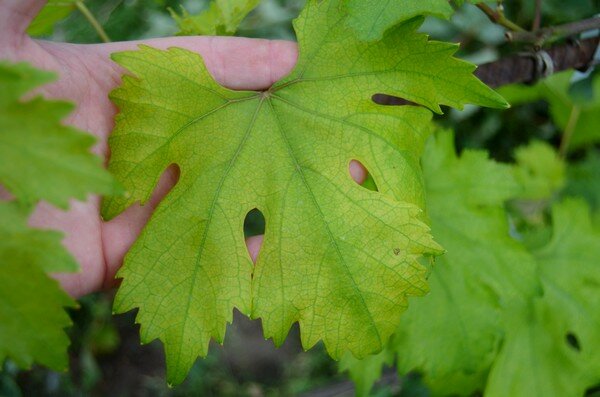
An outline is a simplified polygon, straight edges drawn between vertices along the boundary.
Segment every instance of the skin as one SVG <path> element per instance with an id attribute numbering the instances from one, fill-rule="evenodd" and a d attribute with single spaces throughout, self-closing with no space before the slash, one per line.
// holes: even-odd
<path id="1" fill-rule="evenodd" d="M 297 46 L 294 42 L 218 37 L 178 37 L 94 45 L 80 45 L 34 40 L 26 35 L 25 31 L 33 18 L 45 4 L 45 0 L 0 0 L 0 58 L 16 61 L 26 61 L 39 68 L 56 72 L 60 76 L 56 82 L 43 87 L 37 92 L 47 98 L 73 101 L 78 107 L 64 122 L 93 135 L 99 140 L 93 151 L 107 160 L 109 156 L 107 139 L 114 125 L 113 120 L 117 110 L 108 98 L 108 93 L 120 84 L 120 76 L 126 72 L 110 60 L 110 53 L 135 49 L 141 43 L 164 49 L 175 46 L 194 51 L 202 56 L 210 73 L 221 84 L 231 89 L 265 90 L 292 70 L 297 58 Z M 69 294 L 76 297 L 115 286 L 115 273 L 122 264 L 124 256 L 148 220 L 154 208 L 176 183 L 177 176 L 174 170 L 166 170 L 150 202 L 144 206 L 134 205 L 110 222 L 104 222 L 99 215 L 100 197 L 91 195 L 86 202 L 72 202 L 68 211 L 62 211 L 44 203 L 39 204 L 30 220 L 31 226 L 59 230 L 65 234 L 64 244 L 79 262 L 81 269 L 79 273 L 54 275 Z M 250 256 L 255 260 L 262 244 L 262 236 L 255 236 L 246 241 Z M 350 163 L 350 174 L 359 184 L 365 180 L 366 172 L 359 163 Z M 0 187 L 0 200 L 11 196 Z"/>

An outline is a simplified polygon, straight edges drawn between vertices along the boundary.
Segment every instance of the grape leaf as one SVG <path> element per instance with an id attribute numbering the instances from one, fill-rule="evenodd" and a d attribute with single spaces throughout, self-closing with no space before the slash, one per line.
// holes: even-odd
<path id="1" fill-rule="evenodd" d="M 76 7 L 77 0 L 49 0 L 39 13 L 33 20 L 28 28 L 27 33 L 32 36 L 43 36 L 52 34 L 55 24 L 69 15 Z"/>
<path id="2" fill-rule="evenodd" d="M 182 6 L 182 15 L 178 15 L 175 11 L 169 8 L 169 12 L 176 22 L 180 30 L 179 35 L 234 35 L 243 19 L 260 3 L 260 0 L 213 0 L 210 4 L 208 9 L 196 15 L 190 15 Z"/>
<path id="3" fill-rule="evenodd" d="M 73 110 L 73 104 L 61 101 L 49 101 L 39 97 L 20 102 L 20 98 L 32 89 L 55 79 L 55 74 L 34 69 L 26 63 L 14 64 L 0 61 L 0 159 L 0 182 L 21 202 L 30 205 L 42 199 L 65 209 L 70 198 L 84 199 L 89 192 L 112 194 L 120 191 L 111 175 L 103 168 L 100 158 L 91 153 L 90 149 L 95 142 L 95 138 L 74 128 L 62 125 L 61 120 Z"/>
<path id="4" fill-rule="evenodd" d="M 34 361 L 43 364 L 56 370 L 65 370 L 68 362 L 66 352 L 69 340 L 63 329 L 71 324 L 69 317 L 62 307 L 74 307 L 75 303 L 66 293 L 61 290 L 57 282 L 47 277 L 46 272 L 58 272 L 75 271 L 78 267 L 75 261 L 60 244 L 61 233 L 31 229 L 26 225 L 27 211 L 15 202 L 0 202 L 0 280 L 0 356 L 0 364 L 8 357 L 22 368 L 29 368 Z"/>
<path id="5" fill-rule="evenodd" d="M 427 41 L 426 36 L 416 32 L 420 20 L 400 26 L 380 42 L 364 43 L 349 32 L 339 1 L 310 1 L 295 24 L 301 52 L 295 71 L 265 92 L 235 92 L 219 86 L 210 76 L 198 55 L 176 47 L 165 51 L 140 46 L 140 50 L 114 54 L 113 59 L 132 73 L 110 96 L 120 110 L 110 142 L 112 153 L 109 167 L 128 189 L 128 196 L 104 202 L 103 215 L 110 219 L 138 200 L 145 204 L 163 171 L 172 163 L 180 166 L 180 179 L 158 208 L 129 254 L 118 276 L 124 278 L 114 306 L 120 313 L 137 307 L 143 342 L 159 338 L 165 343 L 169 383 L 180 383 L 198 355 L 205 355 L 211 336 L 221 342 L 234 306 L 254 318 L 261 317 L 265 335 L 280 345 L 292 323 L 299 321 L 303 346 L 308 349 L 321 339 L 334 359 L 349 351 L 360 357 L 380 350 L 396 326 L 407 296 L 426 292 L 425 269 L 417 262 L 418 257 L 441 252 L 419 219 L 423 197 L 419 160 L 420 150 L 430 128 L 431 113 L 422 106 L 387 107 L 375 104 L 371 98 L 376 92 L 397 95 L 440 112 L 440 103 L 460 107 L 467 102 L 503 107 L 504 101 L 472 76 L 473 66 L 451 57 L 457 46 Z M 245 215 L 257 207 L 266 217 L 266 236 L 256 267 L 252 265 L 244 243 L 242 227 Z M 348 174 L 348 163 L 356 158 L 368 167 L 380 191 L 370 192 L 354 183 Z"/>
<path id="6" fill-rule="evenodd" d="M 594 230 L 591 225 L 589 209 L 583 201 L 568 199 L 552 208 L 553 232 L 552 240 L 544 247 L 533 252 L 538 264 L 538 270 L 543 287 L 543 297 L 534 298 L 521 315 L 511 317 L 506 325 L 506 341 L 490 373 L 485 395 L 491 397 L 512 395 L 535 396 L 577 397 L 584 395 L 586 389 L 600 383 L 600 314 L 598 310 L 600 303 L 600 233 Z"/>
<path id="7" fill-rule="evenodd" d="M 423 0 L 419 1 L 397 0 L 377 0 L 373 1 L 355 0 L 348 0 L 346 5 L 349 15 L 348 23 L 356 32 L 361 39 L 370 41 L 380 39 L 387 30 L 396 25 L 422 15 L 433 15 L 441 18 L 448 19 L 454 12 L 448 1 L 449 0 Z"/>

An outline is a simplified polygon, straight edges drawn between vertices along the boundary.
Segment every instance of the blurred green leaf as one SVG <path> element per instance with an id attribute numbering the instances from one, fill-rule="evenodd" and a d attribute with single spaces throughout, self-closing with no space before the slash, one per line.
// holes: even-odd
<path id="1" fill-rule="evenodd" d="M 468 395 L 481 389 L 499 348 L 503 333 L 503 319 L 519 306 L 523 297 L 536 292 L 535 264 L 524 248 L 511 238 L 503 203 L 520 191 L 509 166 L 496 163 L 488 159 L 485 152 L 466 150 L 459 159 L 456 154 L 453 143 L 453 133 L 439 133 L 428 143 L 423 160 L 429 214 L 431 218 L 432 232 L 446 249 L 446 254 L 437 259 L 430 278 L 431 292 L 424 298 L 412 301 L 400 324 L 392 343 L 397 356 L 397 366 L 401 375 L 415 370 L 422 373 L 424 382 L 430 387 L 435 395 Z"/>
<path id="2" fill-rule="evenodd" d="M 27 31 L 32 36 L 42 36 L 51 34 L 56 23 L 65 18 L 74 10 L 76 9 L 76 4 L 78 0 L 49 0 L 48 2 L 41 11 L 34 19 L 31 23 Z"/>
<path id="3" fill-rule="evenodd" d="M 28 211 L 13 202 L 0 202 L 0 299 L 0 363 L 10 357 L 20 368 L 30 368 L 34 361 L 57 370 L 65 370 L 68 362 L 66 352 L 69 341 L 63 329 L 72 323 L 63 307 L 74 307 L 75 303 L 59 286 L 57 282 L 47 276 L 45 272 L 61 272 L 78 270 L 77 264 L 60 243 L 61 235 L 55 232 L 35 230 L 26 226 Z"/>
<path id="4" fill-rule="evenodd" d="M 169 11 L 179 27 L 180 31 L 177 35 L 214 35 L 225 36 L 234 35 L 243 19 L 260 3 L 260 0 L 213 0 L 210 4 L 208 9 L 196 15 L 190 15 L 181 5 L 181 16 L 171 9 Z"/>
<path id="5" fill-rule="evenodd" d="M 584 395 L 586 389 L 600 383 L 600 310 L 600 233 L 592 228 L 589 207 L 581 200 L 568 199 L 552 207 L 552 239 L 546 246 L 533 251 L 543 289 L 543 296 L 532 299 L 528 306 L 521 307 L 522 312 L 506 319 L 506 337 L 501 350 L 491 370 L 485 393 L 485 397 L 526 396 L 567 397 L 579 397 Z"/>
<path id="6" fill-rule="evenodd" d="M 533 141 L 528 146 L 517 148 L 515 153 L 516 165 L 514 169 L 514 176 L 522 188 L 522 192 L 517 197 L 523 199 L 533 200 L 550 199 L 564 187 L 566 179 L 566 164 L 559 156 L 556 150 L 546 142 L 540 141 Z"/>
<path id="7" fill-rule="evenodd" d="M 68 126 L 62 125 L 62 121 L 73 109 L 73 103 L 61 101 L 51 101 L 38 97 L 23 102 L 20 98 L 33 88 L 56 79 L 54 74 L 36 69 L 25 63 L 14 64 L 0 61 L 0 129 L 1 133 L 0 148 L 0 182 L 20 201 L 27 204 L 33 204 L 42 199 L 63 208 L 68 207 L 68 200 L 72 198 L 84 200 L 90 192 L 110 194 L 119 192 L 119 188 L 112 176 L 103 168 L 101 159 L 89 151 L 96 141 L 93 136 Z"/>
<path id="8" fill-rule="evenodd" d="M 357 359 L 349 353 L 344 355 L 339 362 L 339 370 L 342 372 L 347 371 L 355 386 L 355 395 L 358 397 L 364 397 L 369 396 L 372 386 L 381 376 L 384 365 L 392 365 L 394 361 L 394 355 L 390 349 L 385 349 L 378 354 L 369 356 L 361 360 Z"/>

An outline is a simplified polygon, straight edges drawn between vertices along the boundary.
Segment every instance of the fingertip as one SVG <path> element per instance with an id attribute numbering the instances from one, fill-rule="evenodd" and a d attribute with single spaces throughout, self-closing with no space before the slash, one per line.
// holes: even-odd
<path id="1" fill-rule="evenodd" d="M 246 245 L 251 258 L 254 264 L 255 263 L 256 263 L 261 247 L 264 240 L 264 235 L 258 235 L 256 236 L 248 237 L 246 240 Z"/>
<path id="2" fill-rule="evenodd" d="M 350 174 L 354 181 L 358 183 L 359 184 L 363 184 L 367 177 L 368 173 L 365 167 L 360 162 L 356 160 L 352 160 L 349 166 L 349 170 Z"/>
<path id="3" fill-rule="evenodd" d="M 272 40 L 268 42 L 269 48 L 269 57 L 268 61 L 270 65 L 270 74 L 269 79 L 271 85 L 285 77 L 292 71 L 298 60 L 298 50 L 297 43 L 289 41 L 279 40 Z"/>

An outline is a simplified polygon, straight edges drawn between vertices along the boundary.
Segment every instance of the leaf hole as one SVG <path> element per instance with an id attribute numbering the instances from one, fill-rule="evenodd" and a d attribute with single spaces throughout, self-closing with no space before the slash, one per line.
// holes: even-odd
<path id="1" fill-rule="evenodd" d="M 246 246 L 249 254 L 253 261 L 256 262 L 261 248 L 265 231 L 266 223 L 263 213 L 256 208 L 248 212 L 244 220 L 244 235 L 246 239 Z"/>
<path id="2" fill-rule="evenodd" d="M 264 216 L 261 211 L 256 208 L 248 212 L 245 218 L 244 223 L 244 235 L 246 238 L 264 234 L 265 230 L 265 220 Z"/>
<path id="3" fill-rule="evenodd" d="M 371 97 L 373 102 L 380 105 L 389 106 L 415 106 L 420 107 L 421 105 L 411 101 L 404 98 L 383 94 L 376 94 Z"/>
<path id="4" fill-rule="evenodd" d="M 348 169 L 349 173 L 351 177 L 356 183 L 365 188 L 372 191 L 378 191 L 378 189 L 374 179 L 370 172 L 367 169 L 360 161 L 354 159 L 350 161 Z"/>
<path id="5" fill-rule="evenodd" d="M 173 163 L 168 166 L 161 175 L 158 182 L 155 187 L 149 200 L 145 205 L 148 205 L 153 211 L 160 203 L 169 193 L 175 186 L 178 182 L 180 177 L 180 169 L 177 164 Z"/>
<path id="6" fill-rule="evenodd" d="M 565 340 L 568 345 L 575 350 L 579 352 L 581 351 L 581 346 L 579 340 L 576 335 L 572 332 L 570 332 L 565 335 Z"/>

